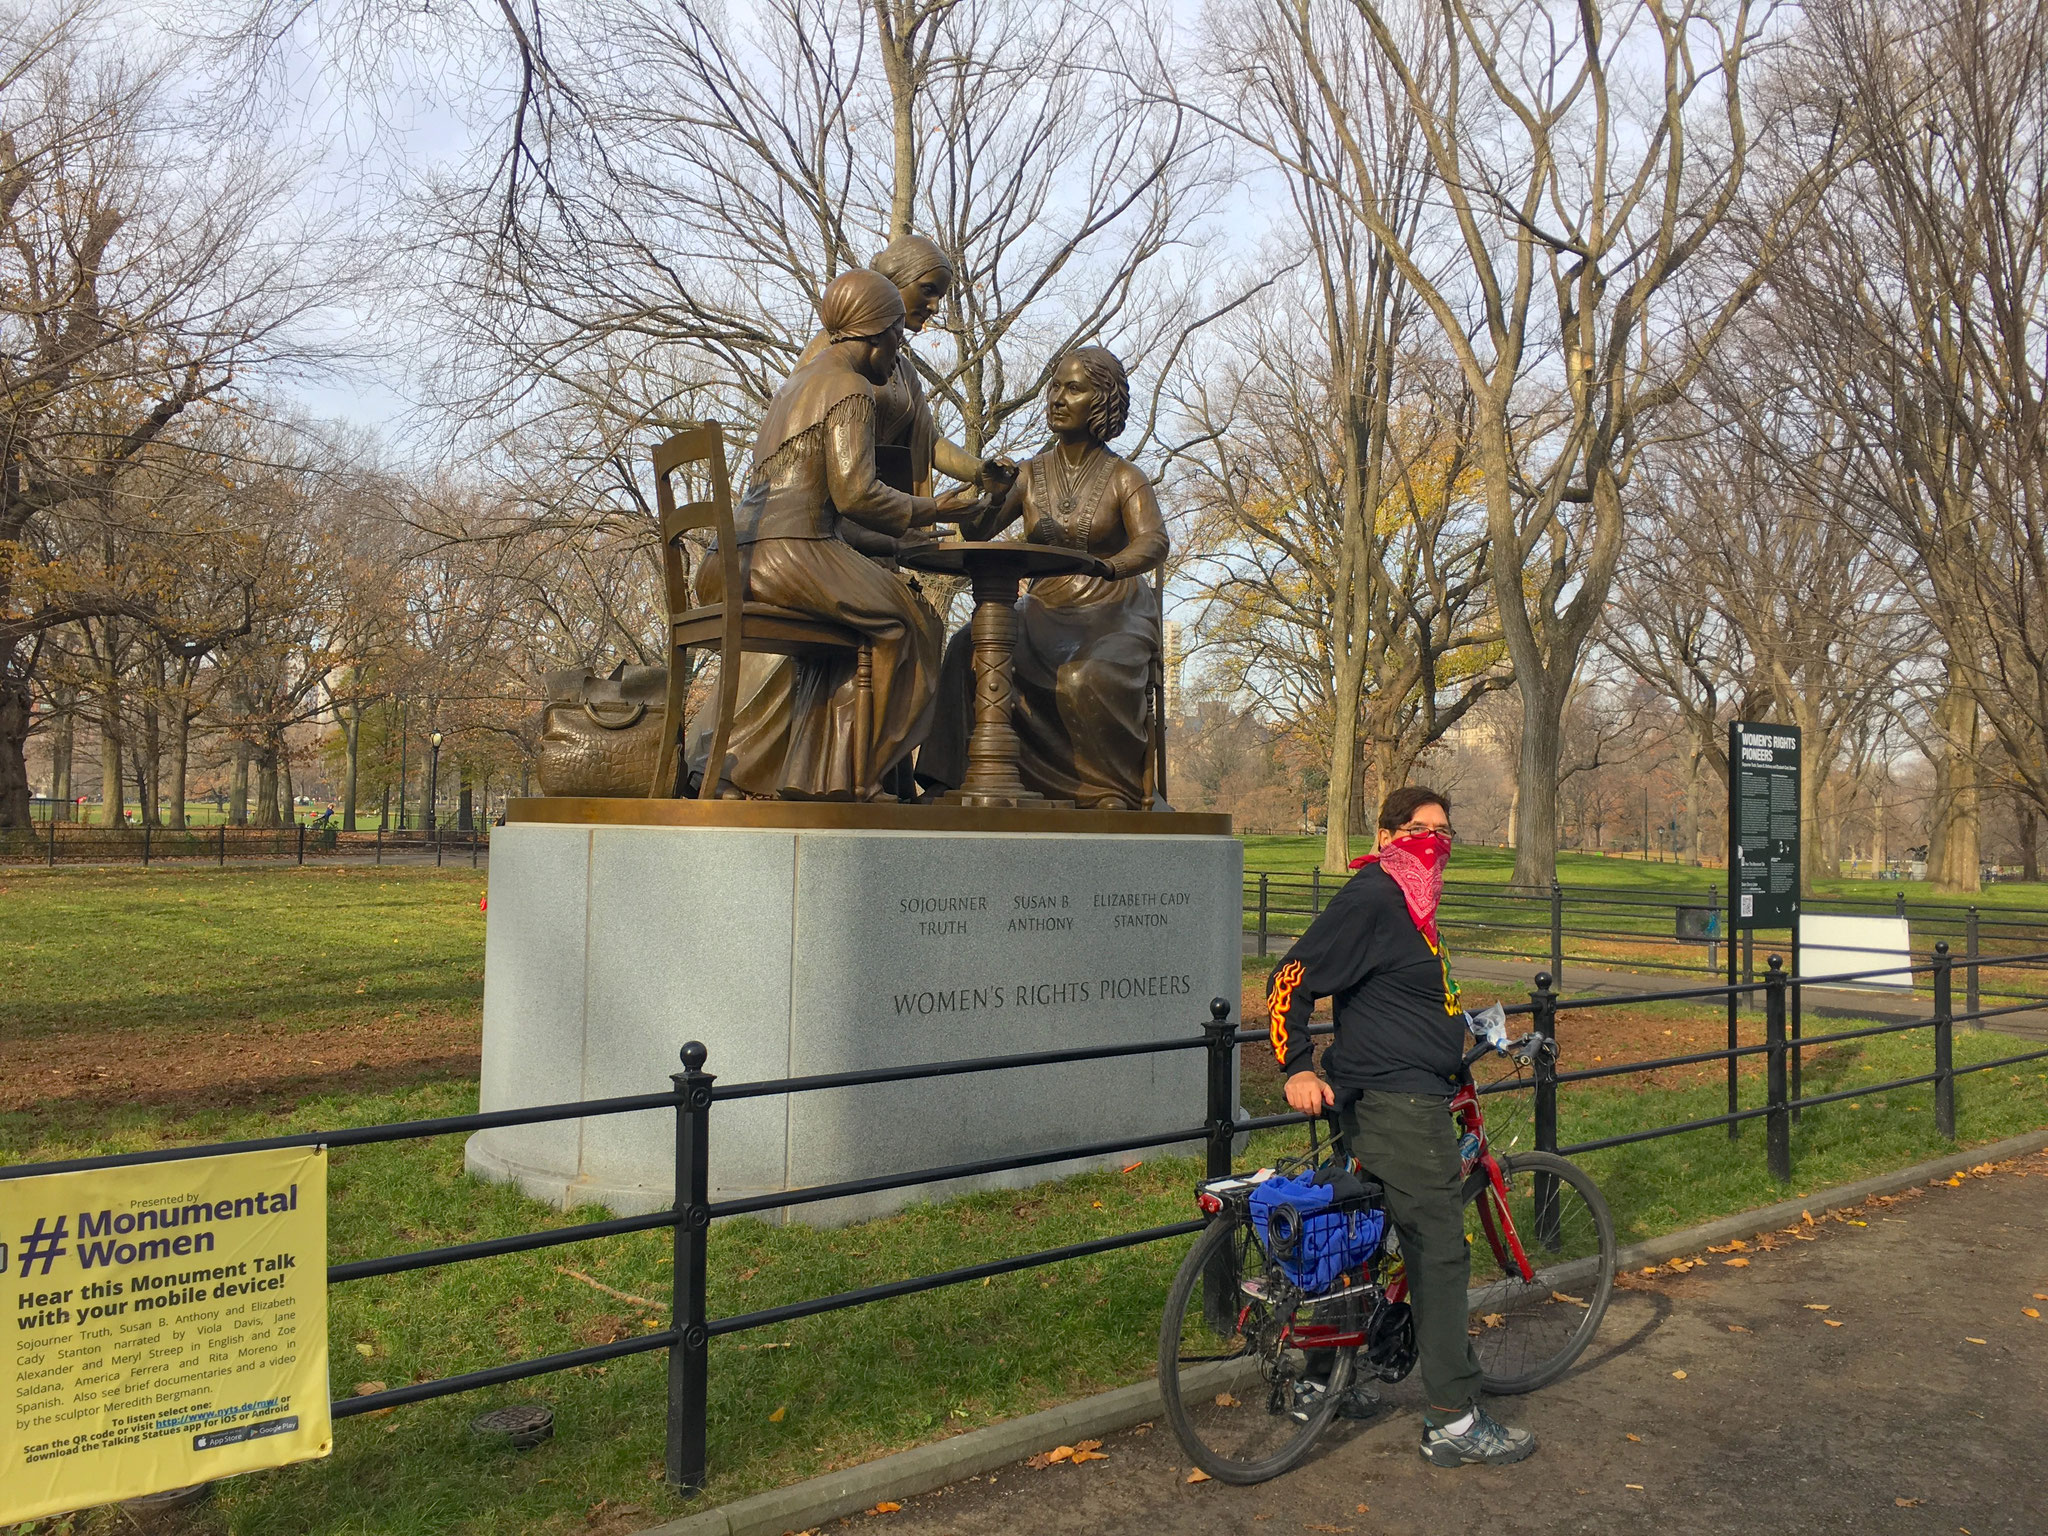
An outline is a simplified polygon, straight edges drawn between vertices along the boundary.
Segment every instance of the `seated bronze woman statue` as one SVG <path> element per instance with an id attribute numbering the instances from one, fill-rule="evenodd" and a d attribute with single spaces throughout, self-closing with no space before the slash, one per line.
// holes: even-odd
<path id="1" fill-rule="evenodd" d="M 1081 549 L 1107 563 L 1109 577 L 1066 575 L 1034 579 L 1018 602 L 1014 666 L 1020 778 L 1034 792 L 1091 809 L 1149 809 L 1145 781 L 1151 730 L 1151 677 L 1162 644 L 1158 599 L 1145 575 L 1163 564 L 1170 545 L 1150 483 L 1141 471 L 1106 447 L 1126 426 L 1130 388 L 1121 362 L 1105 348 L 1087 346 L 1065 356 L 1047 389 L 1046 417 L 1054 442 L 1024 464 L 1003 503 L 983 520 L 964 519 L 961 533 L 971 539 L 991 539 L 1021 518 L 1027 541 Z M 971 641 L 965 628 L 951 638 L 942 669 L 937 716 L 918 758 L 918 778 L 935 791 L 956 788 L 964 778 L 971 717 Z"/>

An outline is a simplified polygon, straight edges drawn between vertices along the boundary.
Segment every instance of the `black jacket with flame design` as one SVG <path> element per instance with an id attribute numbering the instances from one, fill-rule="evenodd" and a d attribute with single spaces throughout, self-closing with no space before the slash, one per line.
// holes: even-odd
<path id="1" fill-rule="evenodd" d="M 1467 1028 L 1443 949 L 1432 946 L 1412 921 L 1397 883 L 1376 865 L 1369 865 L 1347 882 L 1289 951 L 1269 980 L 1270 1042 L 1286 1074 L 1312 1068 L 1312 1046 L 1305 1029 L 1317 998 L 1332 997 L 1336 1032 L 1324 1056 L 1324 1072 L 1339 1086 L 1414 1094 L 1448 1095 L 1454 1091 Z"/>

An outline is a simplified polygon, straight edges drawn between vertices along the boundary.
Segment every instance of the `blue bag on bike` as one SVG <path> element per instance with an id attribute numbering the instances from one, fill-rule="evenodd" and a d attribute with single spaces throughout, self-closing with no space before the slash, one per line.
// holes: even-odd
<path id="1" fill-rule="evenodd" d="M 1386 1217 L 1383 1208 L 1339 1208 L 1339 1191 L 1331 1184 L 1332 1169 L 1310 1174 L 1266 1180 L 1254 1189 L 1249 1201 L 1253 1224 L 1261 1243 L 1277 1259 L 1290 1281 L 1312 1296 L 1331 1287 L 1345 1271 L 1360 1268 L 1375 1254 L 1383 1235 Z"/>

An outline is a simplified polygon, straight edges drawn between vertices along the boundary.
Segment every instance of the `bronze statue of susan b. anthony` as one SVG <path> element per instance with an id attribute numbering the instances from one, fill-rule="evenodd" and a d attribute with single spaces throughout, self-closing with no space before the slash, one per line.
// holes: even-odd
<path id="1" fill-rule="evenodd" d="M 1013 656 L 1019 777 L 1030 791 L 1086 809 L 1147 809 L 1146 766 L 1151 737 L 1151 673 L 1162 646 L 1157 596 L 1144 576 L 1164 563 L 1170 544 L 1150 483 L 1141 471 L 1106 447 L 1126 426 L 1130 388 L 1122 363 L 1105 348 L 1083 347 L 1063 357 L 1046 392 L 1046 418 L 1054 441 L 1025 463 L 1002 505 L 984 517 L 962 519 L 963 535 L 988 540 L 1021 518 L 1029 543 L 1066 546 L 1100 558 L 1108 575 L 1061 575 L 1034 579 L 1017 603 Z M 918 778 L 936 789 L 955 789 L 965 777 L 971 689 L 971 640 L 964 629 L 947 646 L 936 718 L 918 758 Z"/>
<path id="2" fill-rule="evenodd" d="M 770 401 L 755 444 L 746 488 L 734 515 L 748 586 L 743 598 L 830 620 L 868 637 L 873 651 L 873 721 L 867 759 L 881 774 L 913 747 L 929 716 L 940 633 L 903 584 L 840 536 L 850 525 L 890 540 L 976 505 L 979 493 L 966 486 L 935 499 L 886 485 L 876 471 L 877 392 L 894 378 L 904 343 L 905 308 L 896 284 L 865 269 L 845 273 L 828 287 L 819 304 L 827 344 L 791 375 Z M 691 725 L 691 771 L 713 772 L 737 794 L 803 799 L 853 796 L 855 712 L 850 659 L 802 659 L 791 667 L 787 690 L 755 688 L 735 715 L 726 763 L 708 766 L 709 724 Z M 725 601 L 718 562 L 707 562 L 699 582 L 700 603 Z"/>

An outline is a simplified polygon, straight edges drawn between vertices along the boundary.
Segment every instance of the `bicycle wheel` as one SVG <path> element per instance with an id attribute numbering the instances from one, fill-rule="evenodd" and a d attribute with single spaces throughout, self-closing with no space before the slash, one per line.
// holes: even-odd
<path id="1" fill-rule="evenodd" d="M 1591 1178 L 1569 1161 L 1550 1153 L 1528 1152 L 1499 1160 L 1507 1195 L 1505 1210 L 1483 1169 L 1475 1169 L 1467 1185 L 1466 1228 L 1472 1259 L 1470 1332 L 1487 1393 L 1512 1394 L 1531 1392 L 1556 1380 L 1579 1357 L 1596 1333 L 1610 1298 L 1616 1262 L 1616 1245 L 1609 1208 Z M 1534 1271 L 1534 1281 L 1524 1281 L 1512 1253 L 1518 1242 Z"/>
<path id="2" fill-rule="evenodd" d="M 1239 1485 L 1270 1480 L 1299 1462 L 1328 1423 L 1352 1377 L 1354 1348 L 1316 1351 L 1330 1363 L 1327 1382 L 1314 1382 L 1308 1354 L 1290 1342 L 1289 1329 L 1313 1319 L 1314 1303 L 1293 1301 L 1283 1286 L 1281 1300 L 1268 1299 L 1268 1263 L 1250 1224 L 1222 1218 L 1212 1222 L 1187 1255 L 1169 1290 L 1160 1336 L 1159 1381 L 1167 1419 L 1183 1449 L 1198 1467 L 1215 1479 Z M 1214 1326 L 1205 1307 L 1205 1276 L 1212 1273 L 1221 1292 L 1216 1309 L 1222 1326 Z M 1345 1303 L 1331 1302 L 1332 1320 Z"/>

